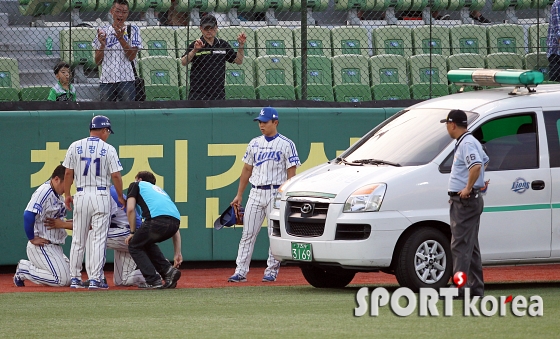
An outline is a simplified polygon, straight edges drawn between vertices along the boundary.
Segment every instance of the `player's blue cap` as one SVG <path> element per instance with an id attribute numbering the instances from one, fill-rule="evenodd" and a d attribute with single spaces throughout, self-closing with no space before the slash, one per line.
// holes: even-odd
<path id="1" fill-rule="evenodd" d="M 261 110 L 258 117 L 253 120 L 255 121 L 259 120 L 257 121 L 267 122 L 271 120 L 278 120 L 279 118 L 278 113 L 275 108 L 270 107 L 266 107 L 262 109 Z"/>
<path id="2" fill-rule="evenodd" d="M 232 206 L 228 206 L 228 208 L 224 211 L 220 217 L 216 219 L 214 223 L 214 227 L 216 230 L 220 230 L 224 227 L 229 227 L 236 224 L 236 217 L 234 208 Z"/>

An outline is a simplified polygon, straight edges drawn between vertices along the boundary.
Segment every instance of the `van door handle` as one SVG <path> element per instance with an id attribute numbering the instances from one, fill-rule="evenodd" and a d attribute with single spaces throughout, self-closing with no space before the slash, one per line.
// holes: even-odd
<path id="1" fill-rule="evenodd" d="M 545 184 L 544 181 L 540 180 L 536 180 L 531 182 L 531 188 L 534 190 L 541 190 L 545 188 Z"/>

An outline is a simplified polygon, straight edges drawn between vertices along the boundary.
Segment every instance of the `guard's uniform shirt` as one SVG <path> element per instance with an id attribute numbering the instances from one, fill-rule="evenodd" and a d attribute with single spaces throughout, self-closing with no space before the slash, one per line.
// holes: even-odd
<path id="1" fill-rule="evenodd" d="M 472 136 L 470 132 L 466 132 L 456 141 L 454 159 L 449 182 L 449 192 L 457 192 L 466 187 L 468 181 L 469 171 L 474 165 L 481 164 L 481 169 L 480 174 L 473 187 L 475 189 L 479 189 L 485 186 L 484 180 L 485 166 L 489 162 L 489 158 L 484 151 L 480 143 L 477 139 Z"/>
<path id="2" fill-rule="evenodd" d="M 145 181 L 140 181 L 131 183 L 128 189 L 128 194 L 127 198 L 135 197 L 138 206 L 140 206 L 142 213 L 142 217 L 148 220 L 160 216 L 169 216 L 180 220 L 180 214 L 172 200 L 164 190 L 157 186 Z"/>
<path id="3" fill-rule="evenodd" d="M 214 40 L 214 45 L 210 45 L 202 35 L 200 39 L 204 42 L 204 47 L 197 52 L 191 62 L 189 100 L 225 100 L 225 77 L 226 67 L 225 62 L 233 63 L 236 58 L 237 53 L 232 48 L 228 42 L 224 40 L 216 38 Z M 189 46 L 184 56 L 194 49 L 194 40 Z"/>

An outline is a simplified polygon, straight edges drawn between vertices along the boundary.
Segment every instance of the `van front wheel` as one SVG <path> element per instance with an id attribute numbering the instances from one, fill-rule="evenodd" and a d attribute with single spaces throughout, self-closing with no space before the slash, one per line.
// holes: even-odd
<path id="1" fill-rule="evenodd" d="M 355 275 L 355 272 L 341 269 L 328 270 L 321 267 L 310 265 L 302 265 L 300 267 L 303 275 L 307 282 L 311 285 L 317 288 L 342 288 L 346 286 L 351 282 Z"/>
<path id="2" fill-rule="evenodd" d="M 409 288 L 416 292 L 423 287 L 438 288 L 446 286 L 450 278 L 452 271 L 452 260 L 449 239 L 440 231 L 434 228 L 428 227 L 423 227 L 414 231 L 409 235 L 399 253 L 395 273 L 397 280 L 401 286 Z"/>

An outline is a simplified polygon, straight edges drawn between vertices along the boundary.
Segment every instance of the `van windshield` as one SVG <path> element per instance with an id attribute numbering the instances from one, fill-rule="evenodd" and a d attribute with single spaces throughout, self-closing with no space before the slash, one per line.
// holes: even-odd
<path id="1" fill-rule="evenodd" d="M 452 140 L 444 124 L 439 121 L 445 119 L 450 109 L 413 109 L 401 114 L 369 132 L 358 144 L 343 154 L 344 163 L 350 164 L 406 166 L 412 166 L 423 165 L 433 160 Z M 467 112 L 468 124 L 477 118 L 478 114 Z"/>

